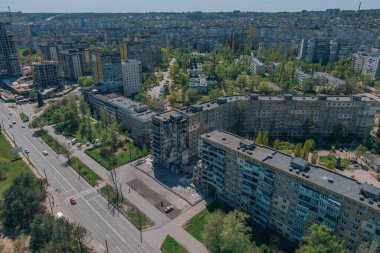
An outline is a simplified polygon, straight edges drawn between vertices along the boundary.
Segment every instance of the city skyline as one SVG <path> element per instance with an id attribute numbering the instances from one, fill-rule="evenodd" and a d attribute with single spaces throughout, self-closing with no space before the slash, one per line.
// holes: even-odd
<path id="1" fill-rule="evenodd" d="M 165 0 L 158 2 L 154 0 L 146 0 L 142 1 L 134 0 L 109 0 L 111 1 L 97 0 L 91 1 L 91 5 L 84 1 L 80 2 L 72 0 L 54 2 L 47 0 L 34 0 L 26 2 L 22 0 L 5 0 L 0 7 L 2 12 L 6 10 L 6 6 L 10 6 L 12 11 L 32 12 L 72 12 L 76 13 L 85 12 L 173 12 L 189 12 L 196 11 L 213 12 L 238 10 L 243 11 L 266 12 L 273 12 L 290 11 L 295 12 L 303 10 L 323 10 L 331 8 L 337 8 L 351 10 L 357 10 L 359 6 L 360 1 L 348 0 L 341 0 L 329 1 L 325 0 L 312 2 L 300 0 L 287 1 L 273 0 L 264 1 L 253 0 L 222 1 L 210 0 L 206 3 L 200 0 L 196 0 L 184 3 L 172 0 Z M 375 9 L 380 8 L 380 2 L 375 0 L 362 1 L 361 9 Z"/>

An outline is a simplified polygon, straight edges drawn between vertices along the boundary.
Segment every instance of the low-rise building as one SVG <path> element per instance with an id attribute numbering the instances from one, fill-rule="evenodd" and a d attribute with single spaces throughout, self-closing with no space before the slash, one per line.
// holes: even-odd
<path id="1" fill-rule="evenodd" d="M 103 108 L 107 110 L 108 113 L 116 116 L 117 121 L 121 123 L 131 134 L 130 137 L 138 144 L 142 144 L 149 145 L 151 141 L 151 126 L 152 118 L 156 113 L 148 109 L 148 107 L 142 104 L 132 100 L 113 93 L 105 95 L 98 94 L 96 90 L 86 89 L 88 90 L 83 90 L 84 95 L 90 106 L 90 107 L 95 115 L 99 115 L 99 111 Z"/>
<path id="2" fill-rule="evenodd" d="M 380 172 L 380 158 L 376 155 L 368 151 L 361 156 L 361 158 L 370 168 L 371 168 L 377 172 Z"/>
<path id="3" fill-rule="evenodd" d="M 195 89 L 200 93 L 204 94 L 208 93 L 208 92 L 211 87 L 215 87 L 217 85 L 217 81 L 208 79 L 204 76 L 203 75 L 199 75 L 199 77 L 194 78 L 190 78 L 189 83 L 189 88 L 191 88 Z"/>
<path id="4" fill-rule="evenodd" d="M 360 184 L 352 179 L 323 168 L 311 165 L 307 161 L 284 154 L 266 147 L 262 147 L 247 139 L 222 131 L 214 131 L 200 136 L 199 141 L 199 153 L 202 163 L 200 184 L 204 186 L 219 199 L 238 209 L 245 211 L 256 223 L 265 228 L 271 228 L 292 241 L 300 242 L 302 237 L 306 235 L 309 227 L 313 224 L 322 224 L 332 229 L 338 238 L 346 241 L 347 250 L 353 251 L 363 242 L 370 242 L 378 239 L 380 228 L 380 205 L 379 201 L 380 189 L 366 184 Z"/>
<path id="5" fill-rule="evenodd" d="M 380 50 L 372 50 L 374 51 L 368 53 L 360 51 L 353 55 L 352 61 L 352 65 L 362 74 L 366 74 L 370 76 L 372 80 L 376 80 L 380 78 Z"/>
<path id="6" fill-rule="evenodd" d="M 250 66 L 252 71 L 258 75 L 264 75 L 265 73 L 265 64 L 263 63 L 258 59 L 254 57 L 253 56 L 251 60 L 251 64 Z"/>

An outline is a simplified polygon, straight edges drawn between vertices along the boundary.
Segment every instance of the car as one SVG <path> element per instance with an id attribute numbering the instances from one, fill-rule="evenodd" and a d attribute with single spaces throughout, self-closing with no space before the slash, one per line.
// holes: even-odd
<path id="1" fill-rule="evenodd" d="M 11 121 L 13 122 L 11 123 L 15 125 L 16 123 L 16 121 Z"/>
<path id="2" fill-rule="evenodd" d="M 63 219 L 64 217 L 63 213 L 62 212 L 58 212 L 57 211 L 56 216 L 58 219 Z"/>
<path id="3" fill-rule="evenodd" d="M 31 152 L 27 149 L 24 149 L 24 151 L 27 155 L 28 154 Z"/>
<path id="4" fill-rule="evenodd" d="M 74 145 L 77 143 L 77 139 L 75 138 L 74 137 L 71 141 L 71 144 Z"/>
<path id="5" fill-rule="evenodd" d="M 13 125 L 11 124 L 8 126 L 11 128 L 13 128 Z"/>
<path id="6" fill-rule="evenodd" d="M 166 212 L 164 213 L 169 213 L 174 210 L 174 207 L 172 206 L 167 206 L 164 211 Z"/>
<path id="7" fill-rule="evenodd" d="M 89 140 L 86 144 L 87 147 L 91 145 L 91 142 Z"/>
<path id="8" fill-rule="evenodd" d="M 82 143 L 77 143 L 77 145 L 76 145 L 78 148 L 81 147 Z"/>
<path id="9" fill-rule="evenodd" d="M 12 115 L 12 112 L 9 112 L 9 115 Z"/>
<path id="10" fill-rule="evenodd" d="M 22 128 L 25 128 L 26 127 L 25 124 L 22 124 Z"/>
<path id="11" fill-rule="evenodd" d="M 47 156 L 48 154 L 48 152 L 46 151 L 41 152 L 43 153 L 43 155 Z"/>
<path id="12" fill-rule="evenodd" d="M 70 197 L 69 202 L 70 200 L 70 204 L 75 205 L 76 204 L 76 200 L 75 197 Z"/>

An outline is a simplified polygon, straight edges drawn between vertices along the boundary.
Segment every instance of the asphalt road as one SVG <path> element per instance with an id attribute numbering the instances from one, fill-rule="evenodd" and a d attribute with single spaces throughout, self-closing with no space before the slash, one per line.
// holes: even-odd
<path id="1" fill-rule="evenodd" d="M 30 153 L 29 156 L 30 160 L 37 168 L 41 174 L 46 176 L 51 187 L 51 193 L 54 197 L 54 214 L 60 211 L 69 219 L 79 223 L 90 231 L 93 238 L 102 245 L 95 249 L 98 252 L 105 252 L 106 248 L 106 239 L 108 246 L 109 252 L 116 252 L 125 253 L 134 252 L 143 253 L 160 252 L 160 249 L 154 249 L 144 242 L 140 245 L 139 231 L 123 216 L 116 211 L 108 209 L 107 201 L 97 193 L 95 189 L 88 184 L 84 179 L 79 178 L 77 173 L 71 168 L 65 165 L 65 158 L 57 156 L 41 139 L 32 136 L 32 130 L 23 127 L 18 115 L 13 111 L 13 115 L 9 115 L 10 110 L 7 105 L 0 103 L 0 119 L 2 124 L 9 135 L 13 136 L 17 145 L 29 149 Z M 73 206 L 69 204 L 68 200 L 71 196 L 75 196 L 77 200 L 77 204 Z M 12 129 L 9 126 L 13 120 L 17 122 Z M 49 152 L 45 157 L 41 152 L 45 150 Z"/>

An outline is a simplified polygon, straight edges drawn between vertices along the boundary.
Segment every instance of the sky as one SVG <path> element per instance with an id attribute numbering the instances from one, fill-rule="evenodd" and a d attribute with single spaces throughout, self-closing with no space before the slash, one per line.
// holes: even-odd
<path id="1" fill-rule="evenodd" d="M 324 10 L 329 8 L 352 9 L 356 10 L 359 6 L 360 0 L 0 0 L 0 11 L 6 11 L 6 6 L 10 6 L 12 11 L 33 12 L 126 12 L 181 12 L 202 11 L 206 12 L 239 10 L 244 11 L 263 11 L 267 12 L 288 11 L 315 10 Z M 380 9 L 380 0 L 362 0 L 362 9 Z"/>

